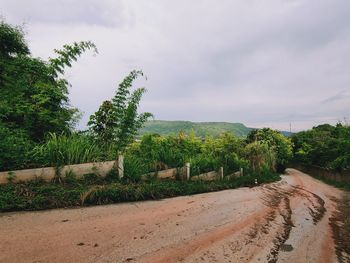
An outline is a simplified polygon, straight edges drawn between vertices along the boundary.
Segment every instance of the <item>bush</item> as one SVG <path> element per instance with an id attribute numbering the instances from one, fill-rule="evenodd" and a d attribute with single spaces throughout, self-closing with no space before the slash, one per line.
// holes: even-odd
<path id="1" fill-rule="evenodd" d="M 272 170 L 276 170 L 279 172 L 283 172 L 287 164 L 292 157 L 293 145 L 290 138 L 285 137 L 282 133 L 276 130 L 273 130 L 269 128 L 264 128 L 257 130 L 252 130 L 247 136 L 246 142 L 249 144 L 256 142 L 259 142 L 263 144 L 266 144 L 268 148 L 267 155 L 271 155 L 266 157 L 270 159 L 270 165 L 273 165 Z"/>
<path id="2" fill-rule="evenodd" d="M 191 176 L 195 176 L 200 174 L 212 171 L 218 171 L 219 167 L 220 169 L 220 165 L 219 161 L 212 156 L 204 155 L 205 154 L 201 154 L 195 157 L 196 158 L 191 159 L 190 164 L 190 172 Z"/>
<path id="3" fill-rule="evenodd" d="M 123 179 L 129 182 L 139 182 L 141 179 L 141 175 L 142 175 L 146 174 L 148 169 L 147 164 L 145 164 L 143 160 L 132 155 L 125 155 L 124 160 L 124 177 Z"/>
<path id="4" fill-rule="evenodd" d="M 42 166 L 50 166 L 59 167 L 64 165 L 85 163 L 99 161 L 103 160 L 105 154 L 102 148 L 95 142 L 89 137 L 85 135 L 78 134 L 64 135 L 66 134 L 59 135 L 52 133 L 50 133 L 46 141 L 42 144 L 34 148 L 33 153 L 35 157 L 36 162 Z"/>
<path id="5" fill-rule="evenodd" d="M 303 131 L 293 135 L 292 140 L 294 144 L 294 156 L 293 161 L 306 165 L 313 165 L 325 168 L 340 170 L 346 170 L 350 168 L 350 127 L 339 123 L 335 126 L 327 124 L 320 125 L 307 131 Z"/>
<path id="6" fill-rule="evenodd" d="M 256 141 L 247 145 L 245 149 L 246 155 L 250 163 L 250 167 L 249 167 L 252 171 L 254 173 L 260 173 L 265 170 L 272 171 L 270 172 L 275 172 L 276 167 L 275 162 L 276 164 L 276 158 L 275 156 L 276 154 L 266 143 L 258 141 Z"/>
<path id="7" fill-rule="evenodd" d="M 0 155 L 0 171 L 13 170 L 21 169 L 22 168 L 26 168 L 30 166 L 31 160 L 30 154 L 27 154 L 34 148 L 34 142 L 30 140 L 26 133 L 19 129 L 10 129 L 4 126 L 0 123 L 0 150 L 1 148 Z"/>

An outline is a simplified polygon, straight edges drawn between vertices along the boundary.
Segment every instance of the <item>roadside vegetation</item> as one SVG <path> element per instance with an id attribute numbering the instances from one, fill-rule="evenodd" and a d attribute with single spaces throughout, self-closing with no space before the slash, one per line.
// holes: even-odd
<path id="1" fill-rule="evenodd" d="M 350 126 L 339 123 L 335 126 L 333 126 L 328 124 L 320 125 L 309 130 L 300 132 L 292 136 L 292 140 L 294 145 L 294 160 L 303 164 L 319 166 L 319 167 L 341 171 L 350 169 Z"/>
<path id="2" fill-rule="evenodd" d="M 0 22 L 0 64 L 1 68 L 0 85 L 0 171 L 51 166 L 55 167 L 58 172 L 63 165 L 100 161 L 115 160 L 120 153 L 124 155 L 125 176 L 120 180 L 114 169 L 103 179 L 96 174 L 88 174 L 79 180 L 73 173 L 57 174 L 59 180 L 48 183 L 39 180 L 25 183 L 11 183 L 0 186 L 0 210 L 5 211 L 25 209 L 43 209 L 47 208 L 153 199 L 247 186 L 273 181 L 279 178 L 276 174 L 282 172 L 292 155 L 292 141 L 277 131 L 269 129 L 251 130 L 246 138 L 237 137 L 232 133 L 223 133 L 215 137 L 198 137 L 194 130 L 173 135 L 144 134 L 139 140 L 135 140 L 140 130 L 152 116 L 150 112 L 139 113 L 138 108 L 143 95 L 147 91 L 143 88 L 133 88 L 135 79 L 143 77 L 143 72 L 138 70 L 131 71 L 116 88 L 115 95 L 109 100 L 104 101 L 94 114 L 90 116 L 87 131 L 75 131 L 74 126 L 79 117 L 79 110 L 69 104 L 68 92 L 69 84 L 64 77 L 65 68 L 70 67 L 87 49 L 98 53 L 95 46 L 90 40 L 63 46 L 61 50 L 55 50 L 57 57 L 45 60 L 31 56 L 21 28 Z M 203 182 L 160 181 L 153 178 L 141 182 L 141 175 L 166 169 L 182 167 L 187 162 L 191 163 L 191 176 L 224 168 L 224 175 L 229 175 L 243 168 L 245 176 L 237 179 L 226 179 L 221 181 Z"/>
<path id="3" fill-rule="evenodd" d="M 24 183 L 0 185 L 0 212 L 22 210 L 38 210 L 54 208 L 60 208 L 85 205 L 107 204 L 128 201 L 132 201 L 151 200 L 179 196 L 210 192 L 247 186 L 246 187 L 255 186 L 255 176 L 246 176 L 235 179 L 209 182 L 199 181 L 194 182 L 190 181 L 158 180 L 151 180 L 146 182 L 134 183 L 126 179 L 121 181 L 111 175 L 106 178 L 102 178 L 93 174 L 86 174 L 83 179 L 75 179 L 73 175 L 69 175 L 60 183 L 48 183 L 38 180 Z M 279 176 L 275 174 L 265 174 L 259 177 L 259 184 L 263 183 L 267 183 L 279 180 Z"/>
<path id="4" fill-rule="evenodd" d="M 350 190 L 350 125 L 339 123 L 334 126 L 327 124 L 325 124 L 314 127 L 310 130 L 304 131 L 295 134 L 291 137 L 294 146 L 293 153 L 293 157 L 291 165 L 295 165 L 299 168 L 298 166 L 315 177 L 329 184 L 345 189 Z M 339 175 L 337 179 L 331 176 L 321 176 L 322 170 L 331 175 Z"/>

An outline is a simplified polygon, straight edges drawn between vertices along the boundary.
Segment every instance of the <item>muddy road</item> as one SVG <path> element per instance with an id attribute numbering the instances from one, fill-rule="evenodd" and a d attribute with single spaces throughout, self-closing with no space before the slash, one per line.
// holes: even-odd
<path id="1" fill-rule="evenodd" d="M 0 262 L 165 262 L 169 263 L 174 262 L 350 262 L 350 221 L 350 199 L 347 194 L 312 178 L 296 170 L 288 169 L 281 182 L 252 188 L 245 188 L 162 200 L 73 209 L 62 209 L 40 212 L 0 213 Z"/>

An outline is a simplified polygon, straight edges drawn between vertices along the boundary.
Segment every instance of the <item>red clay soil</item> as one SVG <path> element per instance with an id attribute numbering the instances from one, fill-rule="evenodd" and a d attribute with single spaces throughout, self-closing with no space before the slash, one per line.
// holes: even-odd
<path id="1" fill-rule="evenodd" d="M 62 209 L 39 212 L 4 213 L 0 214 L 0 262 L 163 262 L 339 262 L 347 262 L 349 249 L 341 239 L 344 235 L 341 226 L 347 217 L 341 211 L 349 211 L 349 202 L 344 200 L 345 193 L 296 170 L 288 169 L 281 182 L 252 188 L 245 188 L 162 200 L 72 209 Z"/>

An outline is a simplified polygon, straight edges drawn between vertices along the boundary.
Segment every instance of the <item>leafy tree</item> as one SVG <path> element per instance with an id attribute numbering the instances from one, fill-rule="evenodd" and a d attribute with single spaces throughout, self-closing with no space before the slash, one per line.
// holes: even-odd
<path id="1" fill-rule="evenodd" d="M 139 130 L 149 118 L 153 116 L 150 112 L 138 113 L 137 110 L 143 94 L 146 92 L 145 88 L 138 88 L 131 92 L 130 90 L 134 80 L 138 77 L 143 75 L 142 71 L 131 71 L 119 85 L 115 95 L 111 101 L 104 101 L 97 112 L 95 114 L 91 115 L 88 124 L 91 130 L 98 140 L 106 144 L 111 144 L 115 145 L 117 151 L 123 151 L 127 145 L 131 143 Z"/>
<path id="2" fill-rule="evenodd" d="M 2 150 L 0 154 L 0 164 L 6 162 L 6 166 L 1 166 L 0 169 L 15 168 L 23 167 L 27 161 L 22 152 L 23 148 L 28 149 L 45 138 L 45 136 L 51 132 L 55 132 L 60 133 L 70 131 L 77 116 L 78 110 L 69 105 L 68 92 L 69 82 L 62 77 L 65 67 L 70 67 L 72 62 L 87 49 L 96 49 L 95 45 L 91 42 L 82 42 L 64 46 L 62 50 L 55 50 L 57 58 L 50 58 L 46 61 L 31 56 L 22 28 L 10 25 L 2 21 L 0 24 L 0 126 L 9 138 L 13 138 L 14 142 L 9 144 L 10 140 L 1 138 Z M 12 157 L 6 156 L 10 152 L 12 153 Z M 18 139 L 21 143 L 15 143 Z M 24 143 L 29 144 L 24 147 Z"/>
<path id="3" fill-rule="evenodd" d="M 29 158 L 29 154 L 30 150 L 34 147 L 34 143 L 30 139 L 28 135 L 24 130 L 18 129 L 11 129 L 5 126 L 0 122 L 0 170 L 8 170 L 16 168 L 17 169 L 25 168 L 26 162 Z"/>
<path id="4" fill-rule="evenodd" d="M 251 143 L 257 141 L 266 143 L 268 148 L 275 152 L 277 171 L 282 172 L 285 168 L 286 165 L 292 156 L 292 146 L 291 139 L 286 137 L 278 131 L 267 128 L 257 129 L 251 131 L 248 135 L 246 139 L 247 143 Z"/>
<path id="5" fill-rule="evenodd" d="M 254 173 L 260 173 L 266 170 L 274 172 L 276 171 L 276 153 L 272 148 L 268 146 L 267 142 L 261 141 L 254 141 L 245 146 L 245 152 L 246 156 L 250 163 L 250 167 Z"/>
<path id="6" fill-rule="evenodd" d="M 0 21 L 0 34 L 1 38 L 0 45 L 0 55 L 2 58 L 6 58 L 21 55 L 27 55 L 30 53 L 26 41 L 24 40 L 22 27 L 21 28 L 17 26 L 12 26 L 8 24 L 3 21 Z"/>
<path id="7" fill-rule="evenodd" d="M 91 128 L 92 131 L 97 137 L 102 142 L 113 142 L 114 136 L 113 128 L 115 124 L 113 113 L 113 111 L 114 111 L 112 102 L 107 100 L 102 103 L 98 110 L 95 114 L 91 115 L 88 124 Z"/>
<path id="8" fill-rule="evenodd" d="M 216 139 L 211 138 L 207 137 L 203 145 L 203 155 L 212 156 L 224 169 L 224 173 L 230 173 L 238 171 L 242 167 L 246 167 L 248 163 L 244 159 L 244 141 L 231 133 L 223 133 Z"/>
<path id="9" fill-rule="evenodd" d="M 314 127 L 310 130 L 300 132 L 292 136 L 292 140 L 294 145 L 294 161 L 308 165 L 314 165 L 327 168 L 342 170 L 350 169 L 350 127 L 339 123 L 335 126 L 325 124 Z"/>

